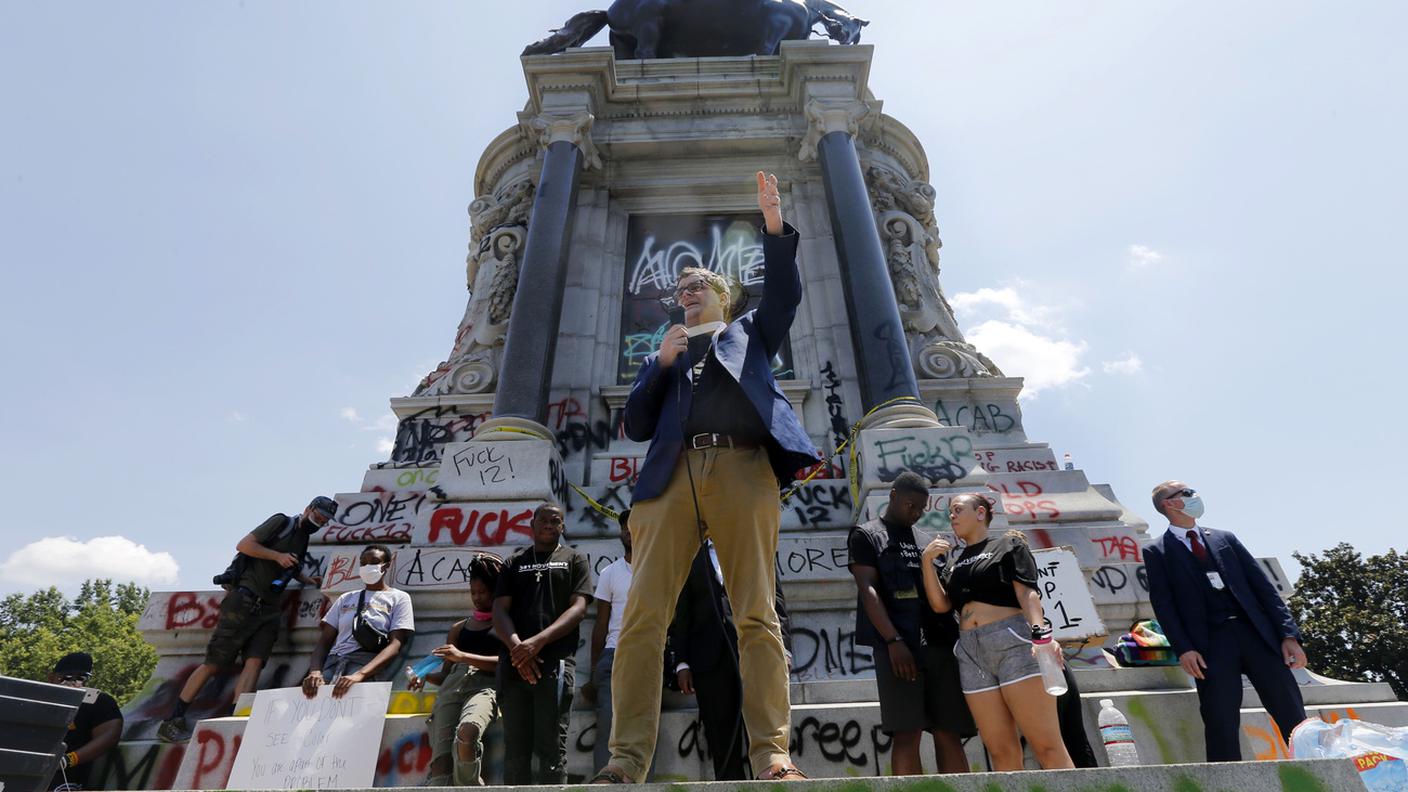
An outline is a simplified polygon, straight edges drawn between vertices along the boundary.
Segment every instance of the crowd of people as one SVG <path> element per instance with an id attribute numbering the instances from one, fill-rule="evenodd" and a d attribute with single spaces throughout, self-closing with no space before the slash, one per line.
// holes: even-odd
<path id="1" fill-rule="evenodd" d="M 645 360 L 624 407 L 625 434 L 650 445 L 634 486 L 632 508 L 619 517 L 623 555 L 594 580 L 586 556 L 563 541 L 564 510 L 551 502 L 533 512 L 530 543 L 503 559 L 481 553 L 469 567 L 468 611 L 433 652 L 440 666 L 410 680 L 413 690 L 434 684 L 439 691 L 431 718 L 431 785 L 482 785 L 483 734 L 502 717 L 505 784 L 566 784 L 567 732 L 576 683 L 575 659 L 581 622 L 596 601 L 584 694 L 596 708 L 595 784 L 648 781 L 665 685 L 696 696 L 716 779 L 806 779 L 790 757 L 788 614 L 774 567 L 779 528 L 778 486 L 823 459 L 772 376 L 770 362 L 786 338 L 802 294 L 795 229 L 782 221 L 776 176 L 757 173 L 765 295 L 752 311 L 724 278 L 706 269 L 684 269 L 673 293 L 685 321 L 667 329 L 659 350 Z M 895 477 L 883 513 L 848 533 L 849 568 L 857 588 L 856 641 L 872 649 L 882 730 L 892 737 L 892 773 L 920 774 L 923 733 L 930 733 L 939 773 L 967 772 L 966 740 L 978 736 L 993 770 L 1022 769 L 1025 743 L 1041 768 L 1094 767 L 1074 676 L 1065 668 L 1065 696 L 1052 696 L 1042 679 L 1041 660 L 1065 665 L 1037 591 L 1037 566 L 1023 533 L 992 529 L 997 501 L 973 492 L 948 498 L 949 534 L 931 536 L 915 527 L 929 504 L 931 483 L 913 471 Z M 1203 504 L 1194 489 L 1172 480 L 1153 489 L 1153 506 L 1170 520 L 1168 531 L 1145 550 L 1151 601 L 1182 666 L 1197 682 L 1209 761 L 1238 759 L 1242 675 L 1249 677 L 1285 736 L 1305 715 L 1292 670 L 1306 663 L 1295 624 L 1264 572 L 1232 534 L 1198 526 Z M 275 515 L 243 539 L 204 663 L 191 675 L 158 735 L 169 742 L 189 739 L 186 710 L 216 669 L 242 662 L 236 693 L 251 690 L 278 634 L 278 597 L 299 573 L 309 538 L 334 515 L 333 501 L 317 497 L 300 516 Z M 327 611 L 301 687 L 308 697 L 330 683 L 334 696 L 391 672 L 415 631 L 411 597 L 387 584 L 391 550 L 374 544 L 360 553 L 361 589 L 341 594 Z"/>

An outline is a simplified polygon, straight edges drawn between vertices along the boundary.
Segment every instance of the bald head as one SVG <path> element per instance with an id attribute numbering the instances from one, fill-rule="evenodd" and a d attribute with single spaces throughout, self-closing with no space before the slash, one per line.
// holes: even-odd
<path id="1" fill-rule="evenodd" d="M 1186 484 L 1179 480 L 1168 480 L 1157 485 L 1152 490 L 1151 497 L 1154 508 L 1161 514 L 1167 516 L 1164 503 L 1169 497 L 1187 488 Z"/>

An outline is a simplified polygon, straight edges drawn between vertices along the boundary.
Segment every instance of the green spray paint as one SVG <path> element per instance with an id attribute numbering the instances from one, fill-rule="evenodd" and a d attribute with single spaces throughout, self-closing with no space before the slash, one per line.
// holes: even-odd
<path id="1" fill-rule="evenodd" d="M 1186 776 L 1180 776 L 1174 783 L 1173 792 L 1204 792 L 1203 787 L 1190 777 Z"/>
<path id="2" fill-rule="evenodd" d="M 1173 764 L 1177 763 L 1172 750 L 1163 737 L 1162 730 L 1166 727 L 1162 724 L 1156 724 L 1140 698 L 1131 697 L 1124 702 L 1130 716 L 1137 719 L 1145 725 L 1153 736 L 1162 764 Z"/>
<path id="3" fill-rule="evenodd" d="M 1281 782 L 1283 792 L 1330 792 L 1323 784 L 1308 771 L 1303 768 L 1292 765 L 1284 764 L 1278 767 L 1278 775 Z"/>
<path id="4" fill-rule="evenodd" d="M 904 785 L 896 792 L 910 792 L 957 792 L 957 790 L 949 784 L 939 779 L 927 779 Z"/>

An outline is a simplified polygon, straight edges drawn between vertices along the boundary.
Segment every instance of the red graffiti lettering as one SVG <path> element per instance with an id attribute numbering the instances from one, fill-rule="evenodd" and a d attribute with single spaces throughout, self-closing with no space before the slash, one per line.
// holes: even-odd
<path id="1" fill-rule="evenodd" d="M 548 404 L 547 413 L 549 424 L 554 430 L 561 430 L 570 418 L 578 417 L 585 419 L 586 414 L 578 400 L 570 396 L 559 401 Z"/>
<path id="2" fill-rule="evenodd" d="M 526 509 L 511 515 L 508 510 L 501 510 L 497 512 L 487 512 L 478 520 L 478 534 L 481 542 L 485 545 L 500 545 L 504 543 L 509 531 L 531 536 L 531 529 L 532 509 Z M 498 521 L 498 529 L 491 533 L 488 529 L 488 525 L 493 521 Z"/>
<path id="3" fill-rule="evenodd" d="M 204 629 L 213 629 L 218 621 L 221 596 L 208 597 L 203 603 L 195 592 L 178 592 L 173 594 L 168 603 L 165 629 L 170 630 L 198 626 Z"/>
<path id="4" fill-rule="evenodd" d="M 242 736 L 234 735 L 231 749 L 227 758 L 224 736 L 212 730 L 202 730 L 196 738 L 199 749 L 192 785 L 192 789 L 217 788 L 224 788 L 228 780 L 234 757 L 238 752 Z M 203 784 L 207 773 L 214 773 L 209 784 Z"/>
<path id="5" fill-rule="evenodd" d="M 330 590 L 343 583 L 356 578 L 356 560 L 354 556 L 341 555 L 332 557 L 328 570 L 322 585 L 325 590 Z"/>
<path id="6" fill-rule="evenodd" d="M 638 473 L 639 458 L 631 457 L 612 457 L 608 477 L 611 484 L 633 481 Z"/>
<path id="7" fill-rule="evenodd" d="M 1100 546 L 1104 558 L 1125 561 L 1141 561 L 1141 551 L 1137 542 L 1131 536 L 1109 536 L 1092 538 L 1092 542 Z"/>
<path id="8" fill-rule="evenodd" d="M 451 541 L 457 545 L 462 545 L 469 541 L 473 534 L 473 512 L 470 519 L 466 524 L 463 512 L 459 507 L 440 507 L 432 515 L 429 524 L 429 532 L 428 541 L 432 544 L 436 542 L 442 531 L 448 529 Z"/>
<path id="9" fill-rule="evenodd" d="M 1005 512 L 1011 517 L 1028 517 L 1034 520 L 1053 520 L 1059 518 L 1061 513 L 1052 501 L 1048 500 L 1033 501 L 1029 500 L 1020 500 L 1009 497 L 1003 497 L 1003 504 Z"/>
<path id="10" fill-rule="evenodd" d="M 1042 487 L 1034 482 L 1026 481 L 1015 481 L 1016 493 L 1006 484 L 1002 484 L 990 485 L 990 488 L 1000 492 L 1004 495 L 1011 496 L 1015 495 L 1020 496 L 1029 497 L 1042 494 L 1044 491 Z"/>

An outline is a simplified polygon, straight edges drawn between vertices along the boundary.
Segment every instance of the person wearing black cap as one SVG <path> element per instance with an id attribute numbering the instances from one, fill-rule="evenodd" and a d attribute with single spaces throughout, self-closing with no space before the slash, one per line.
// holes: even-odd
<path id="1" fill-rule="evenodd" d="M 236 544 L 239 555 L 229 572 L 228 592 L 221 605 L 218 621 L 208 644 L 204 663 L 194 670 L 183 686 L 171 716 L 160 724 L 156 735 L 165 742 L 185 742 L 191 735 L 184 715 L 208 679 L 221 668 L 233 665 L 242 654 L 243 666 L 236 685 L 232 705 L 244 693 L 255 689 L 260 672 L 271 652 L 278 634 L 280 618 L 280 602 L 290 579 L 296 579 L 308 586 L 322 585 L 320 579 L 304 577 L 300 572 L 310 536 L 326 525 L 335 516 L 336 504 L 331 498 L 320 496 L 313 499 L 300 516 L 274 514 Z"/>
<path id="2" fill-rule="evenodd" d="M 90 690 L 79 707 L 64 739 L 65 753 L 51 782 L 50 790 L 83 790 L 91 764 L 118 744 L 123 728 L 123 716 L 115 699 L 102 691 Z M 46 680 L 50 683 L 80 688 L 86 688 L 93 672 L 93 659 L 88 653 L 74 652 L 61 657 Z"/>

